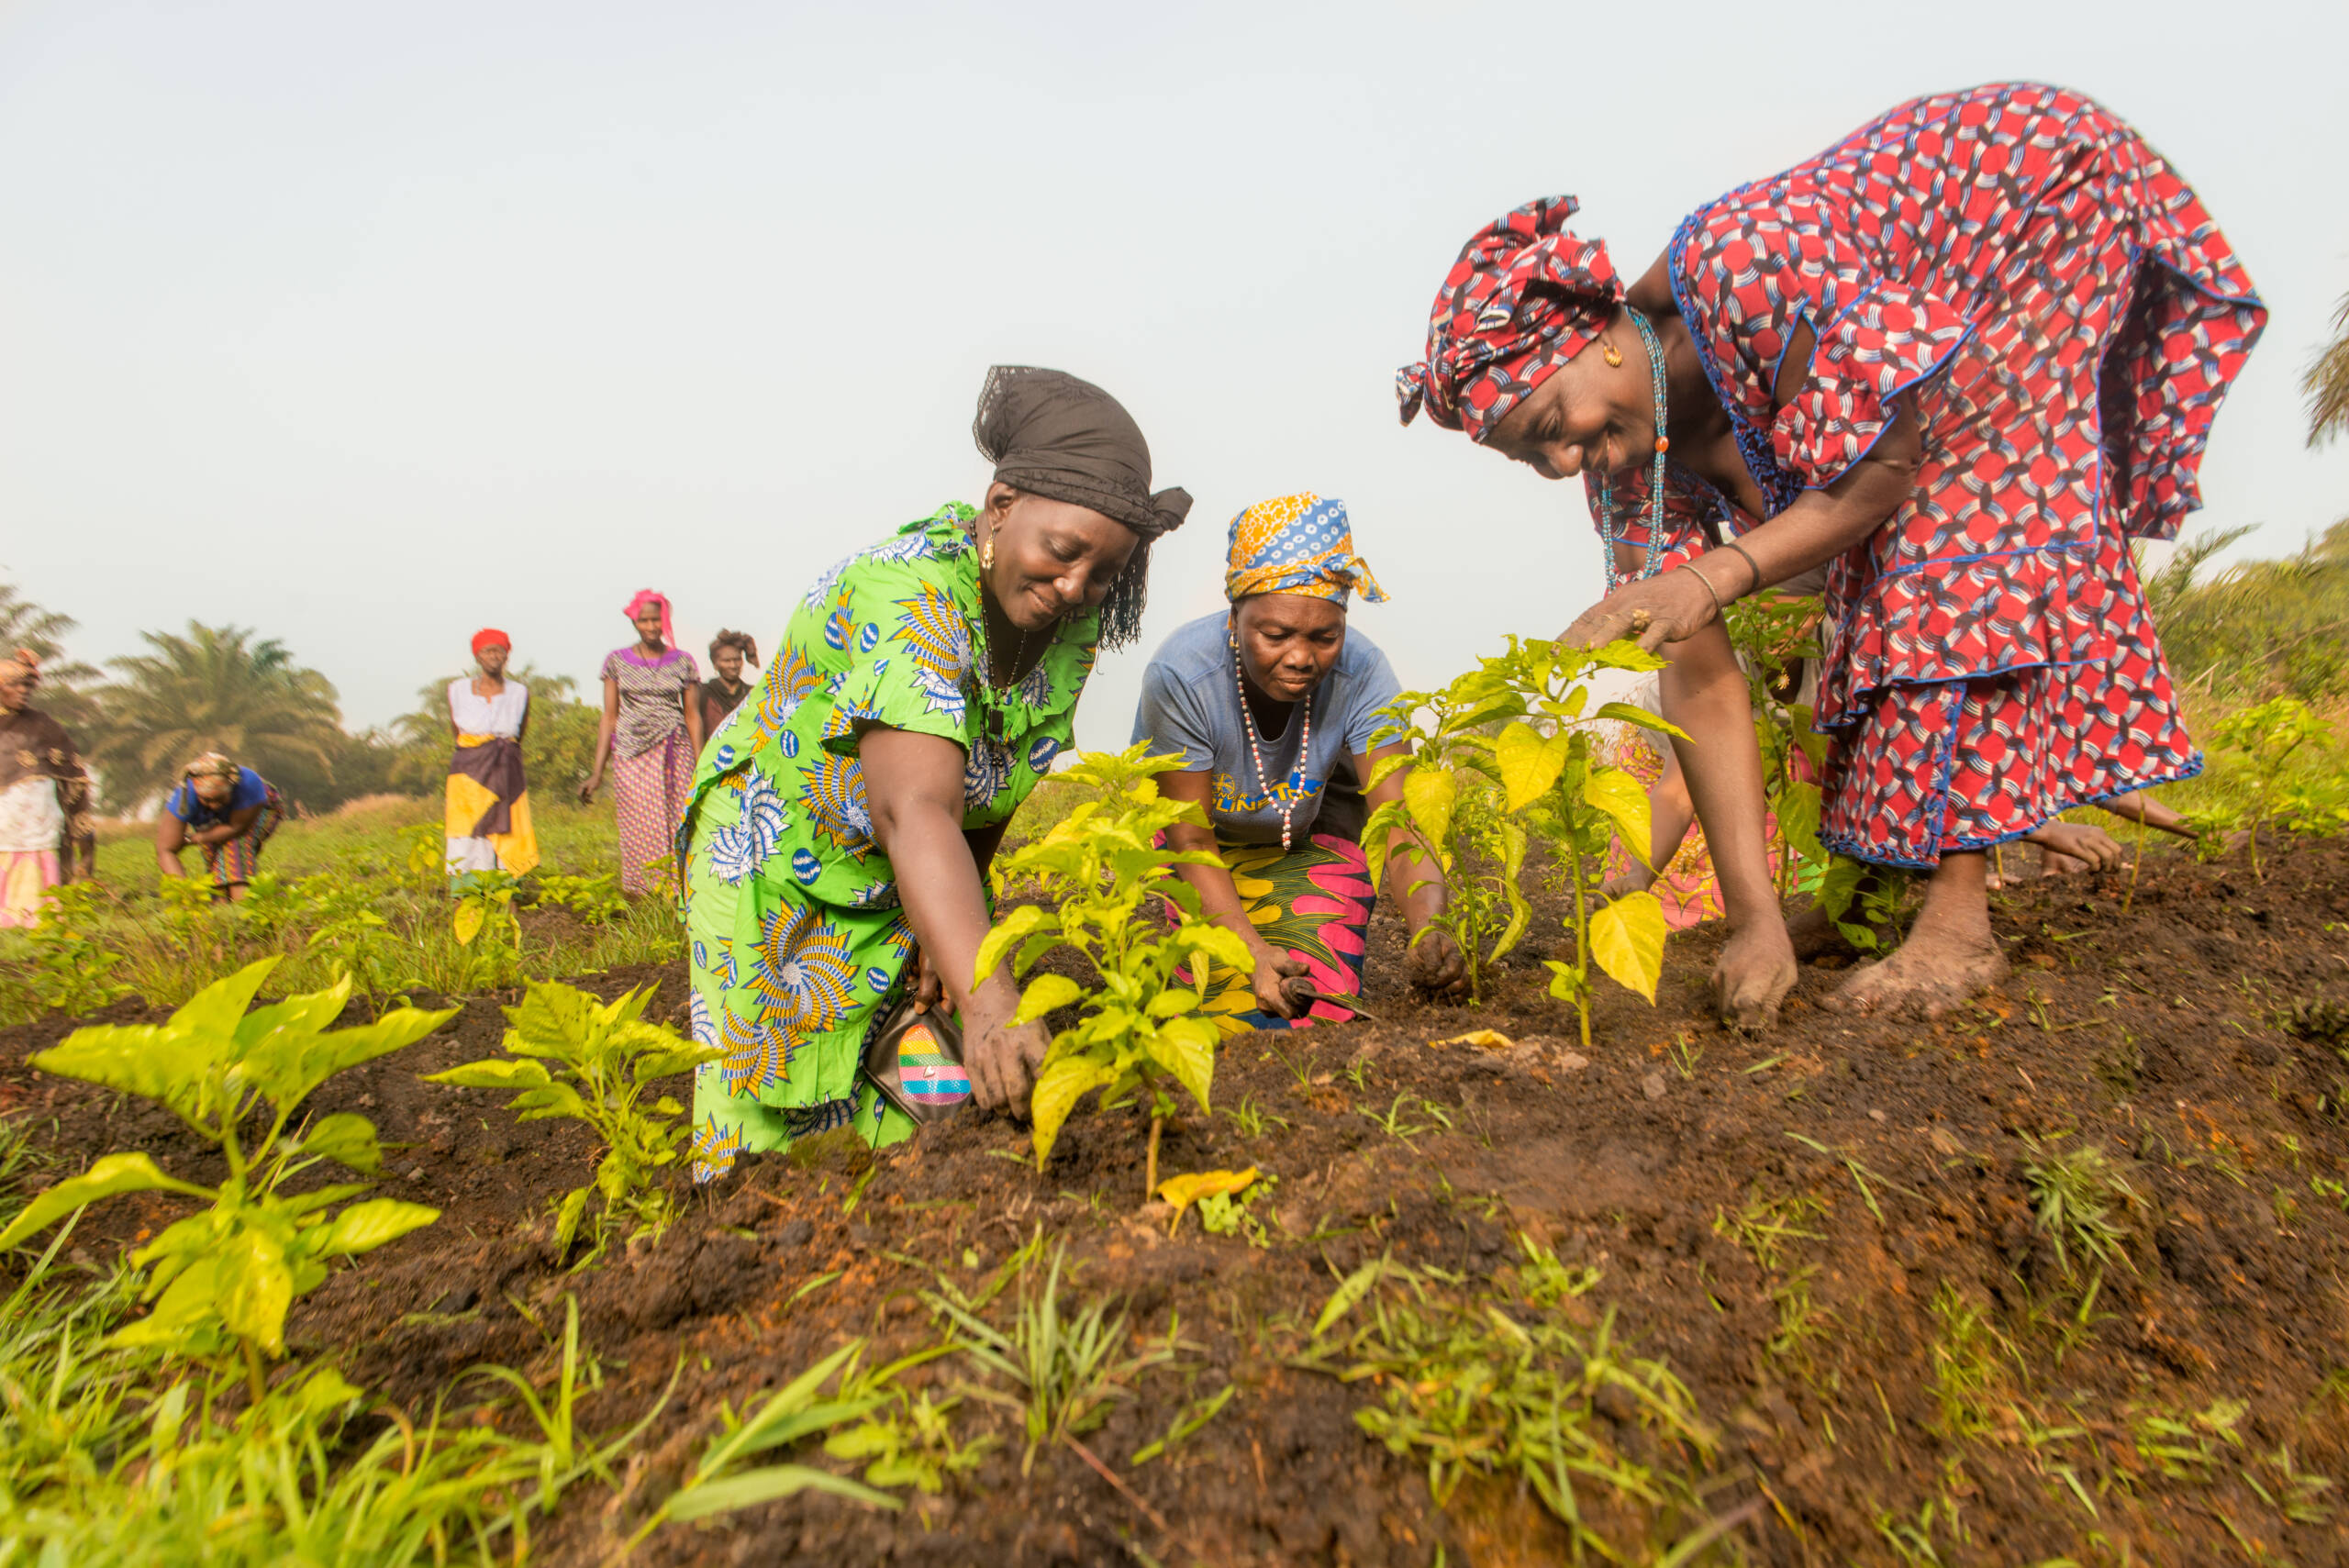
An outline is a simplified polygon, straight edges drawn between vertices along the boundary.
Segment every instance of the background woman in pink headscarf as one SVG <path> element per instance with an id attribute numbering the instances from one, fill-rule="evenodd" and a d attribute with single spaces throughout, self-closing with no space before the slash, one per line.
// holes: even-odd
<path id="1" fill-rule="evenodd" d="M 590 773 L 579 791 L 584 803 L 600 787 L 607 757 L 612 761 L 621 862 L 620 881 L 623 891 L 638 895 L 651 890 L 646 868 L 674 853 L 674 839 L 690 793 L 694 766 L 704 740 L 699 703 L 691 700 L 700 680 L 695 660 L 674 645 L 670 601 L 647 588 L 639 592 L 624 609 L 638 632 L 637 642 L 611 652 L 603 664 L 604 709 Z"/>

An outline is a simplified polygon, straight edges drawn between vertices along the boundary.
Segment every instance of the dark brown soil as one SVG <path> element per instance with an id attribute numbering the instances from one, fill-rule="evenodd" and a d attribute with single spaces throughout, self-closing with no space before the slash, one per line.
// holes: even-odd
<path id="1" fill-rule="evenodd" d="M 1135 1495 L 1121 1495 L 1067 1449 L 1045 1449 L 1023 1478 L 1016 1416 L 972 1402 L 960 1414 L 1008 1440 L 974 1475 L 892 1515 L 812 1495 L 654 1536 L 635 1560 L 664 1564 L 808 1561 L 1020 1563 L 1524 1563 L 1564 1561 L 1568 1538 L 1513 1482 L 1470 1483 L 1437 1507 L 1419 1462 L 1387 1453 L 1353 1418 L 1376 1391 L 1290 1365 L 1337 1273 L 1379 1255 L 1453 1272 L 1469 1293 L 1513 1261 L 1520 1230 L 1604 1274 L 1586 1305 L 1684 1379 L 1720 1440 L 1712 1460 L 1655 1447 L 1651 1457 L 1699 1471 L 1711 1513 L 1739 1521 L 1696 1561 L 2161 1563 L 2349 1561 L 2337 1523 L 2286 1520 L 2284 1469 L 2349 1483 L 2349 1217 L 2310 1180 L 2349 1181 L 2349 1045 L 2293 1032 L 2296 1005 L 2349 992 L 2349 847 L 2317 843 L 2273 858 L 2264 885 L 2243 865 L 2149 857 L 2132 897 L 2126 874 L 2025 884 L 1995 896 L 2014 973 L 1978 1006 L 1932 1024 L 1845 1018 L 1820 1006 L 1844 975 L 1808 965 L 1778 1031 L 1757 1040 L 1713 1028 L 1703 1006 L 1716 930 L 1675 940 L 1656 1007 L 1605 989 L 1586 1062 L 1530 943 L 1484 1008 L 1425 1007 L 1375 980 L 1369 999 L 1386 1021 L 1235 1040 L 1218 1063 L 1216 1103 L 1266 1114 L 1252 1138 L 1227 1113 L 1173 1123 L 1161 1156 L 1168 1173 L 1253 1164 L 1280 1176 L 1270 1249 L 1141 1211 L 1143 1122 L 1081 1109 L 1041 1176 L 1018 1126 L 970 1117 L 874 1160 L 839 1137 L 740 1167 L 657 1245 L 568 1275 L 547 1254 L 547 1200 L 586 1177 L 594 1151 L 575 1127 L 515 1123 L 495 1094 L 420 1084 L 417 1074 L 496 1049 L 496 997 L 473 1000 L 442 1034 L 322 1089 L 317 1109 L 362 1109 L 407 1149 L 384 1191 L 442 1207 L 441 1222 L 372 1256 L 295 1307 L 297 1348 L 412 1406 L 483 1361 L 546 1370 L 569 1290 L 604 1379 L 582 1418 L 598 1431 L 634 1422 L 677 1376 L 619 1498 L 584 1487 L 536 1542 L 540 1562 L 596 1563 L 697 1459 L 727 1400 L 738 1411 L 853 1335 L 893 1356 L 939 1334 L 916 1294 L 942 1275 L 972 1289 L 1040 1227 L 1070 1241 L 1078 1297 L 1122 1295 L 1139 1334 L 1180 1326 L 1187 1364 L 1150 1373 L 1087 1444 Z M 0 1032 L 0 1108 L 46 1120 L 69 1167 L 112 1149 L 144 1148 L 177 1173 L 211 1173 L 168 1117 L 22 1065 L 71 1026 L 53 1019 Z M 2027 1139 L 2100 1145 L 2143 1203 L 2121 1209 L 2127 1246 L 2077 1327 L 2084 1266 L 2069 1280 L 2033 1218 Z M 1953 1381 L 1943 1293 L 1993 1328 L 1987 1429 L 1957 1437 L 1936 1390 Z M 2148 1414 L 2188 1418 L 2229 1399 L 2249 1407 L 2185 1477 L 2165 1476 L 2133 1436 Z M 1758 1196 L 1819 1204 L 1770 1270 L 1718 1221 Z M 179 1211 L 161 1198 L 93 1210 L 76 1240 L 95 1254 L 152 1231 Z M 1129 1464 L 1191 1398 L 1230 1381 L 1240 1393 L 1171 1458 Z M 1379 1125 L 1400 1094 L 1432 1101 L 1453 1123 L 1403 1139 Z M 674 1016 L 684 979 L 675 966 L 587 981 L 603 993 L 656 979 Z M 1395 975 L 1398 930 L 1382 915 L 1373 973 Z M 1481 1027 L 1512 1037 L 1513 1050 L 1430 1043 Z"/>

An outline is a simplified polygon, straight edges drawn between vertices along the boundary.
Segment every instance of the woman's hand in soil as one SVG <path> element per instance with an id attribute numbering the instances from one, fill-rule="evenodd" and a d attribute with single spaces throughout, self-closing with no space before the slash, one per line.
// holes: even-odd
<path id="1" fill-rule="evenodd" d="M 1441 996 L 1455 995 L 1467 988 L 1466 962 L 1458 945 L 1449 934 L 1439 929 L 1427 929 L 1409 947 L 1406 955 L 1406 970 L 1410 984 L 1419 990 Z"/>
<path id="2" fill-rule="evenodd" d="M 1285 984 L 1290 978 L 1304 976 L 1308 973 L 1306 963 L 1259 940 L 1249 943 L 1257 960 L 1251 984 L 1260 1009 L 1284 1018 L 1296 1018 L 1306 1006 L 1288 995 Z"/>
<path id="3" fill-rule="evenodd" d="M 2100 828 L 2085 825 L 2053 820 L 2024 837 L 2028 840 L 2053 853 L 2084 862 L 2088 870 L 2112 870 L 2123 864 L 2127 856 L 2121 843 Z"/>
<path id="4" fill-rule="evenodd" d="M 1649 890 L 1657 879 L 1657 873 L 1643 866 L 1635 865 L 1626 872 L 1604 882 L 1588 896 L 1588 907 L 1593 911 L 1631 893 Z"/>
<path id="5" fill-rule="evenodd" d="M 964 1010 L 964 1064 L 973 1084 L 974 1097 L 984 1110 L 1008 1110 L 1022 1121 L 1029 1118 L 1030 1087 L 1049 1048 L 1050 1039 L 1040 1020 L 1019 1026 L 1011 1022 L 1017 1009 L 1019 993 L 997 975 L 971 998 Z"/>

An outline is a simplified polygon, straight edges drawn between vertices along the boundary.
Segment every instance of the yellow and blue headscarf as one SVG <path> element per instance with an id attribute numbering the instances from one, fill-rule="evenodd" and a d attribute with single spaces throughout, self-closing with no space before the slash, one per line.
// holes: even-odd
<path id="1" fill-rule="evenodd" d="M 1256 595 L 1278 593 L 1333 599 L 1344 604 L 1351 590 L 1358 589 L 1368 602 L 1387 599 L 1363 559 L 1354 553 L 1350 523 L 1343 502 L 1305 492 L 1259 503 L 1236 515 L 1230 525 L 1226 586 L 1228 598 L 1234 602 Z"/>

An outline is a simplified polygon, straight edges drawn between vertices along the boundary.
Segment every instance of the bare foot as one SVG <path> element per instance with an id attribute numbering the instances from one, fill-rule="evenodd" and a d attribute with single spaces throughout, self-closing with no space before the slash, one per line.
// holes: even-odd
<path id="1" fill-rule="evenodd" d="M 1861 968 L 1827 1001 L 1831 1009 L 1884 1016 L 1939 1017 L 1996 983 L 2007 973 L 2008 964 L 1990 928 L 1985 887 L 1985 856 L 1977 852 L 1946 854 L 1928 884 L 1923 907 L 1908 940 L 1886 960 Z"/>
<path id="2" fill-rule="evenodd" d="M 1776 1026 L 1780 1005 L 1797 980 L 1796 953 L 1783 922 L 1766 918 L 1732 931 L 1720 954 L 1710 979 L 1711 994 L 1722 1025 L 1755 1033 Z"/>

